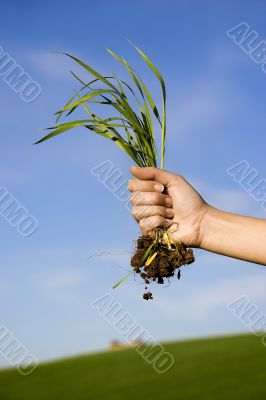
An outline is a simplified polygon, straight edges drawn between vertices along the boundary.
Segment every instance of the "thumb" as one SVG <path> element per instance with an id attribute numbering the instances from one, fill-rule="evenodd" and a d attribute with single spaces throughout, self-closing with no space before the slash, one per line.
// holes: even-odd
<path id="1" fill-rule="evenodd" d="M 150 180 L 159 182 L 165 186 L 167 187 L 169 184 L 172 179 L 173 181 L 173 174 L 155 167 L 141 167 L 131 166 L 130 170 L 132 174 L 132 175 L 141 180 Z"/>

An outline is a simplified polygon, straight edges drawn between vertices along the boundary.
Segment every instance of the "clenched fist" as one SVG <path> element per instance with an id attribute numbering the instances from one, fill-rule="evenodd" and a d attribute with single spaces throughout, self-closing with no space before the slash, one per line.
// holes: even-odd
<path id="1" fill-rule="evenodd" d="M 155 228 L 160 227 L 171 227 L 169 231 L 173 240 L 177 240 L 183 242 L 186 246 L 200 247 L 202 239 L 202 223 L 209 206 L 195 189 L 182 177 L 153 167 L 141 168 L 132 166 L 130 171 L 134 177 L 129 183 L 128 188 L 132 193 L 131 201 L 132 205 L 132 213 L 139 225 L 143 234 L 146 235 Z"/>

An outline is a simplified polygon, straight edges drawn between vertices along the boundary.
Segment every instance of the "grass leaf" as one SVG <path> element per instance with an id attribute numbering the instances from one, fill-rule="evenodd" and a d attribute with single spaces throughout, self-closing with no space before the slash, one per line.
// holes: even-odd
<path id="1" fill-rule="evenodd" d="M 130 273 L 129 273 L 118 282 L 111 288 L 114 289 L 124 282 L 132 273 L 131 271 Z"/>
<path id="2" fill-rule="evenodd" d="M 84 110 L 89 116 L 89 120 L 78 120 L 56 125 L 52 127 L 52 131 L 41 139 L 35 143 L 40 143 L 78 126 L 83 126 L 89 130 L 112 141 L 126 153 L 138 166 L 157 166 L 157 152 L 154 135 L 154 129 L 153 124 L 154 120 L 160 125 L 161 131 L 161 165 L 163 168 L 164 162 L 166 128 L 166 114 L 165 109 L 166 97 L 166 93 L 164 81 L 159 71 L 142 50 L 135 46 L 136 49 L 152 71 L 160 81 L 162 92 L 162 115 L 160 116 L 158 109 L 149 90 L 141 78 L 124 58 L 118 56 L 112 50 L 107 49 L 114 59 L 123 65 L 129 74 L 130 78 L 133 83 L 133 88 L 129 83 L 119 79 L 116 75 L 108 76 L 104 76 L 87 64 L 78 58 L 66 53 L 61 53 L 72 59 L 93 77 L 87 84 L 74 71 L 69 72 L 81 86 L 59 111 L 56 112 L 57 117 L 56 124 L 62 116 L 68 117 L 82 106 Z M 101 103 L 101 108 L 106 107 L 107 115 L 107 119 L 96 115 L 92 107 L 98 107 Z M 131 101 L 132 95 L 136 105 L 132 105 Z M 87 89 L 87 93 L 81 93 Z M 96 82 L 99 87 L 95 87 Z"/>

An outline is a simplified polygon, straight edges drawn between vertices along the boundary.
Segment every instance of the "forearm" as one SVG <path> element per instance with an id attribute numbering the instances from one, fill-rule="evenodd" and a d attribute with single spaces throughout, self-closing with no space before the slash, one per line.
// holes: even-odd
<path id="1" fill-rule="evenodd" d="M 206 250 L 220 254 L 259 264 L 266 265 L 266 220 L 250 217 L 246 217 L 225 212 L 219 210 L 209 206 L 202 224 L 201 236 L 202 236 L 200 247 Z"/>

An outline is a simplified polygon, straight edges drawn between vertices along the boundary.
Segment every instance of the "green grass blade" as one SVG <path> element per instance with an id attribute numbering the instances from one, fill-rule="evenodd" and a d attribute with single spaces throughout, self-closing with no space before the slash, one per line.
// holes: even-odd
<path id="1" fill-rule="evenodd" d="M 158 79 L 160 81 L 162 92 L 162 123 L 161 144 L 161 167 L 163 170 L 164 166 L 165 150 L 166 128 L 166 91 L 164 79 L 158 70 L 151 61 L 145 53 L 135 45 L 133 45 L 138 52 L 152 71 Z"/>
<path id="2" fill-rule="evenodd" d="M 159 113 L 154 101 L 148 89 L 141 78 L 139 76 L 139 81 L 140 81 L 144 92 L 151 108 L 154 114 L 160 125 L 162 125 Z"/>
<path id="3" fill-rule="evenodd" d="M 89 116 L 88 120 L 79 120 L 57 125 L 53 127 L 51 132 L 35 143 L 40 143 L 75 127 L 82 126 L 97 134 L 115 142 L 128 156 L 132 158 L 137 165 L 142 166 L 156 166 L 157 152 L 154 138 L 153 117 L 155 117 L 161 126 L 162 134 L 161 165 L 164 166 L 164 156 L 166 125 L 165 120 L 166 115 L 165 111 L 166 95 L 165 87 L 163 79 L 160 73 L 150 60 L 140 49 L 135 47 L 152 71 L 160 81 L 163 97 L 163 109 L 161 119 L 157 108 L 150 92 L 143 81 L 125 59 L 118 56 L 111 50 L 107 49 L 110 54 L 119 62 L 123 64 L 127 70 L 134 85 L 133 88 L 126 82 L 115 76 L 104 76 L 85 63 L 81 60 L 67 53 L 62 53 L 73 60 L 91 74 L 93 78 L 90 82 L 86 83 L 74 72 L 70 70 L 71 75 L 83 86 L 72 96 L 61 110 L 57 111 L 57 123 L 63 115 L 66 117 L 73 113 L 81 105 Z M 105 104 L 111 111 L 107 119 L 101 118 L 91 111 L 89 103 L 96 104 Z M 132 105 L 127 94 L 133 95 L 136 104 Z M 101 85 L 97 89 L 94 84 L 97 82 Z M 84 94 L 80 93 L 87 88 L 88 92 Z"/>
<path id="4" fill-rule="evenodd" d="M 88 65 L 81 60 L 67 53 L 61 53 L 63 54 L 77 62 L 77 63 L 98 79 L 106 85 L 113 89 L 113 90 L 117 91 L 117 88 L 103 76 Z"/>
<path id="5" fill-rule="evenodd" d="M 79 99 L 73 103 L 71 103 L 66 106 L 54 114 L 58 114 L 76 107 L 82 103 L 83 103 L 91 99 L 100 95 L 100 94 L 113 92 L 112 90 L 108 89 L 101 89 L 93 91 L 92 91 L 81 97 Z"/>
<path id="6" fill-rule="evenodd" d="M 114 289 L 124 282 L 132 273 L 131 271 L 130 273 L 129 273 L 118 282 L 111 288 Z"/>
<path id="7" fill-rule="evenodd" d="M 45 136 L 33 144 L 38 144 L 56 136 L 66 131 L 74 128 L 80 126 L 84 126 L 85 124 L 86 123 L 91 121 L 89 120 L 79 120 L 71 122 L 70 122 L 53 127 L 47 129 L 54 129 L 51 133 Z"/>
<path id="8" fill-rule="evenodd" d="M 151 252 L 152 248 L 155 246 L 155 242 L 152 242 L 152 243 L 148 248 L 144 254 L 141 260 L 140 259 L 139 268 L 142 267 L 148 257 Z"/>

